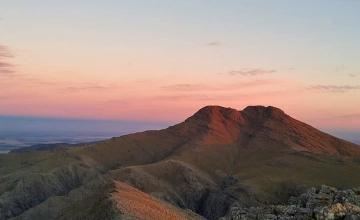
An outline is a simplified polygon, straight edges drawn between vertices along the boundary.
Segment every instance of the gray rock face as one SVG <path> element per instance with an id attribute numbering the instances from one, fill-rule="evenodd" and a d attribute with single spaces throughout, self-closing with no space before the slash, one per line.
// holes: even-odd
<path id="1" fill-rule="evenodd" d="M 225 176 L 222 182 L 217 190 L 210 191 L 204 200 L 200 211 L 198 211 L 201 215 L 210 220 L 217 219 L 222 216 L 226 213 L 229 207 L 233 204 L 240 204 L 237 206 L 241 206 L 245 205 L 250 206 L 257 204 L 256 199 L 251 195 L 250 190 L 245 187 L 238 184 L 238 180 L 232 176 Z"/>
<path id="2" fill-rule="evenodd" d="M 346 190 L 339 190 L 333 187 L 325 186 L 324 185 L 318 188 L 311 188 L 306 192 L 297 197 L 291 197 L 288 205 L 266 205 L 264 206 L 247 208 L 235 205 L 229 209 L 227 215 L 221 218 L 221 220 L 305 220 L 309 219 L 324 220 L 355 220 L 360 219 L 360 193 L 358 189 Z"/>

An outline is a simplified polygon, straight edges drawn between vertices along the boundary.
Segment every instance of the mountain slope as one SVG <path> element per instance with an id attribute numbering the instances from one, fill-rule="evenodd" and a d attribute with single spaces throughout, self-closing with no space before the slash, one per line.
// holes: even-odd
<path id="1" fill-rule="evenodd" d="M 216 219 L 224 215 L 234 203 L 244 206 L 252 206 L 269 202 L 281 202 L 304 187 L 325 184 L 344 188 L 360 186 L 360 175 L 353 175 L 360 172 L 360 146 L 328 135 L 285 114 L 282 110 L 272 107 L 254 106 L 248 107 L 241 111 L 217 106 L 206 106 L 183 122 L 163 130 L 142 132 L 115 138 L 97 143 L 87 144 L 76 148 L 47 150 L 37 152 L 13 153 L 0 156 L 0 220 L 16 216 L 20 219 L 30 219 L 51 212 L 54 219 L 67 218 L 81 219 L 78 212 L 82 210 L 82 218 L 88 219 L 95 214 L 91 211 L 96 207 L 103 207 L 96 212 L 96 216 L 107 216 L 106 219 L 119 219 L 123 218 L 110 192 L 116 190 L 119 182 L 133 186 L 146 194 L 136 192 L 135 203 L 148 200 L 151 207 L 165 207 L 156 200 L 167 202 L 170 206 L 191 210 L 209 219 Z M 92 201 L 99 199 L 103 201 L 100 205 L 95 202 L 81 203 L 78 197 Z M 172 216 L 185 216 L 176 208 L 171 208 Z M 106 186 L 103 191 L 94 191 L 92 186 L 98 184 Z M 48 208 L 56 206 L 58 211 Z M 127 204 L 122 198 L 121 203 Z"/>

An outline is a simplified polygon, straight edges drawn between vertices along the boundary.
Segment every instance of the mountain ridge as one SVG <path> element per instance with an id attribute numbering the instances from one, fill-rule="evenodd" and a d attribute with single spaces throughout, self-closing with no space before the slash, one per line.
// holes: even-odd
<path id="1" fill-rule="evenodd" d="M 170 216 L 201 216 L 212 220 L 225 215 L 234 204 L 246 207 L 283 202 L 300 189 L 324 184 L 345 188 L 360 186 L 360 176 L 353 175 L 360 172 L 360 146 L 331 136 L 293 118 L 276 107 L 250 106 L 241 111 L 219 106 L 205 106 L 183 122 L 165 129 L 142 132 L 116 137 L 103 141 L 85 144 L 77 147 L 0 155 L 0 220 L 15 217 L 19 219 L 45 219 L 47 212 L 54 219 L 63 219 L 66 211 L 66 220 L 85 215 L 87 219 L 97 219 L 93 216 L 107 216 L 101 219 L 125 219 L 133 212 L 125 213 L 120 210 L 139 210 L 142 201 L 149 201 L 149 206 L 162 207 Z M 129 191 L 137 194 L 132 207 L 127 206 L 127 200 L 112 200 L 108 192 L 116 191 L 118 185 L 123 186 L 119 192 L 129 195 Z M 142 192 L 130 190 L 130 186 Z M 187 211 L 178 213 L 179 208 Z M 81 213 L 74 207 L 81 207 Z M 40 189 L 46 189 L 46 193 L 42 193 Z M 121 209 L 125 204 L 127 208 Z M 85 203 L 79 201 L 90 201 Z"/>
<path id="2" fill-rule="evenodd" d="M 286 114 L 283 110 L 272 106 L 264 107 L 266 106 L 249 106 L 241 111 L 236 110 L 231 108 L 227 108 L 219 106 L 207 106 L 202 108 L 192 116 L 185 120 L 185 122 L 198 121 L 200 125 L 216 130 L 224 135 L 224 133 L 229 133 L 233 135 L 236 133 L 239 134 L 239 131 L 230 130 L 230 128 L 241 130 L 241 127 L 236 127 L 235 124 L 245 127 L 248 123 L 258 128 L 263 127 L 270 129 L 278 129 L 277 133 L 284 132 L 288 129 L 291 129 L 292 134 L 287 134 L 292 136 L 301 134 L 306 135 L 305 139 L 312 140 L 308 135 L 309 132 L 313 132 L 318 136 L 322 136 L 329 142 L 336 142 L 336 144 L 344 144 L 349 152 L 339 149 L 334 146 L 335 144 L 329 144 L 324 147 L 317 147 L 317 149 L 310 149 L 315 145 L 313 142 L 299 148 L 308 151 L 312 151 L 318 153 L 322 152 L 332 154 L 343 154 L 347 156 L 352 156 L 356 155 L 356 157 L 360 155 L 358 149 L 353 147 L 356 144 L 334 137 L 295 119 Z M 255 128 L 252 132 L 258 132 Z M 286 128 L 282 128 L 286 124 Z M 279 130 L 281 127 L 283 130 Z M 318 140 L 316 144 L 319 144 Z"/>

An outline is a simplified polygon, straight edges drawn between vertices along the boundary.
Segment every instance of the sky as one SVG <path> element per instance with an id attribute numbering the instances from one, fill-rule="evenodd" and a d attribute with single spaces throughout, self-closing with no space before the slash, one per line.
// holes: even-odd
<path id="1" fill-rule="evenodd" d="M 360 0 L 305 0 L 299 1 L 277 0 L 183 0 L 179 1 L 161 0 L 45 0 L 2 0 L 0 10 L 0 116 L 19 116 L 138 121 L 155 122 L 180 122 L 204 105 L 219 105 L 241 109 L 249 105 L 270 105 L 278 107 L 295 117 L 319 128 L 350 133 L 360 135 Z"/>

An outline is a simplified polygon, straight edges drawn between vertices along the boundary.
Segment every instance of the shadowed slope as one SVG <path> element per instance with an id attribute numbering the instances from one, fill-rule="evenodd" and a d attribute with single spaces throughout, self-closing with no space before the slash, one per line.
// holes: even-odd
<path id="1" fill-rule="evenodd" d="M 349 142 L 336 138 L 318 130 L 287 115 L 281 110 L 274 107 L 251 106 L 244 109 L 242 113 L 246 115 L 251 124 L 261 124 L 262 129 L 257 131 L 262 135 L 267 135 L 267 138 L 282 142 L 294 149 L 300 151 L 305 151 L 313 153 L 347 156 L 358 158 L 360 155 L 359 146 Z"/>

